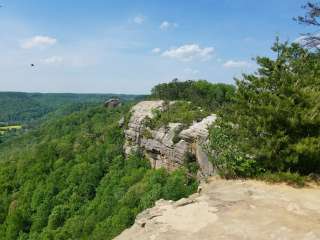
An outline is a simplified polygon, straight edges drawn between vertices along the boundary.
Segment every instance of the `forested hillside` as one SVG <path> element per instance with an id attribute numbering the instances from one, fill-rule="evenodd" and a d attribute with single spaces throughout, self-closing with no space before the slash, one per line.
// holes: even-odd
<path id="1" fill-rule="evenodd" d="M 48 94 L 38 93 L 32 93 L 10 92 L 0 92 L 0 122 L 19 123 L 23 123 L 38 119 L 43 116 L 50 112 L 56 111 L 59 107 L 73 104 L 90 103 L 103 103 L 103 101 L 111 97 L 117 97 L 123 100 L 132 100 L 139 96 L 134 95 L 100 94 L 70 94 L 68 93 L 64 94 L 46 93 Z"/>
<path id="2" fill-rule="evenodd" d="M 209 82 L 205 80 L 200 80 L 196 81 L 192 80 L 184 81 L 179 81 L 178 79 L 174 79 L 174 80 L 168 83 L 163 83 L 155 86 L 151 91 L 151 99 L 174 100 L 179 100 L 190 101 L 195 105 L 211 111 L 215 111 L 222 106 L 231 102 L 234 95 L 235 90 L 235 86 L 230 84 L 217 83 L 215 84 Z"/>
<path id="3" fill-rule="evenodd" d="M 196 182 L 188 177 L 183 169 L 170 174 L 163 170 L 151 170 L 148 162 L 140 156 L 135 155 L 125 160 L 123 153 L 123 130 L 118 125 L 119 118 L 128 114 L 129 104 L 122 107 L 110 110 L 100 106 L 83 109 L 63 117 L 54 117 L 47 120 L 37 129 L 23 134 L 19 137 L 0 145 L 0 239 L 12 240 L 19 239 L 111 239 L 133 223 L 136 215 L 144 209 L 153 205 L 157 199 L 162 198 L 175 200 L 188 195 L 195 190 L 197 186 Z"/>

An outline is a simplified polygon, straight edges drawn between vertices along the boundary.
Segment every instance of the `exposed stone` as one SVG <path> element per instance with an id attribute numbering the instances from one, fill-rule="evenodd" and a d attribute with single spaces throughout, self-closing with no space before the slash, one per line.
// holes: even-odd
<path id="1" fill-rule="evenodd" d="M 150 129 L 145 126 L 144 122 L 147 117 L 152 119 L 155 108 L 161 111 L 165 108 L 164 101 L 144 101 L 139 103 L 132 108 L 132 114 L 129 122 L 128 127 L 125 131 L 126 138 L 125 149 L 126 154 L 130 154 L 140 149 L 150 161 L 152 167 L 157 168 L 163 167 L 169 170 L 173 170 L 184 164 L 185 157 L 189 153 L 194 154 L 198 162 L 202 176 L 210 176 L 213 172 L 213 167 L 201 145 L 205 143 L 208 137 L 208 128 L 216 119 L 215 115 L 208 116 L 199 122 L 196 122 L 186 129 L 182 130 L 184 124 L 178 123 L 169 123 L 168 126 L 163 126 L 155 130 Z M 180 140 L 176 143 L 173 141 Z"/>
<path id="2" fill-rule="evenodd" d="M 251 180 L 244 181 L 240 180 L 222 180 L 214 177 L 208 184 L 203 184 L 201 194 L 194 194 L 187 198 L 174 202 L 159 200 L 154 207 L 149 209 L 138 215 L 136 222 L 133 226 L 120 234 L 116 240 L 194 240 L 226 239 L 231 240 L 245 239 L 252 240 L 275 240 L 279 239 L 296 240 L 320 240 L 320 234 L 320 187 L 314 187 L 298 189 L 285 185 L 272 185 Z"/>
<path id="3" fill-rule="evenodd" d="M 210 161 L 209 161 L 207 153 L 204 150 L 201 144 L 197 143 L 196 144 L 196 158 L 198 162 L 199 166 L 201 170 L 201 174 L 206 177 L 212 175 L 212 174 L 214 171 L 213 167 Z"/>
<path id="4" fill-rule="evenodd" d="M 202 141 L 207 139 L 209 134 L 208 129 L 211 124 L 216 121 L 216 115 L 214 114 L 211 115 L 205 118 L 201 121 L 200 122 L 196 122 L 190 127 L 180 132 L 179 136 L 184 139 L 188 141 L 194 141 L 195 139 L 199 140 L 203 140 Z"/>
<path id="5" fill-rule="evenodd" d="M 140 139 L 143 129 L 143 121 L 144 121 L 146 117 L 148 117 L 152 118 L 154 109 L 161 109 L 164 105 L 164 101 L 142 101 L 135 105 L 131 110 L 132 114 L 128 124 L 128 129 L 125 130 L 126 141 L 125 146 L 125 152 L 126 154 L 130 154 L 137 150 L 139 147 L 140 143 Z"/>
<path id="6" fill-rule="evenodd" d="M 119 99 L 115 98 L 112 98 L 104 102 L 104 106 L 108 108 L 114 108 L 120 106 L 121 106 L 121 101 Z"/>
<path id="7" fill-rule="evenodd" d="M 188 205 L 193 203 L 196 201 L 193 199 L 187 198 L 183 198 L 179 200 L 175 202 L 174 202 L 173 206 L 176 207 L 180 207 Z"/>

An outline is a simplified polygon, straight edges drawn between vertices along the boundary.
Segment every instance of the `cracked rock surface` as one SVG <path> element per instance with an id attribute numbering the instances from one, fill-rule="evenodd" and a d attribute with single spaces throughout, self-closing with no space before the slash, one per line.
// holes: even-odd
<path id="1" fill-rule="evenodd" d="M 199 122 L 195 122 L 187 128 L 183 129 L 183 123 L 169 123 L 168 126 L 163 126 L 157 129 L 151 129 L 145 126 L 144 119 L 153 117 L 153 111 L 156 109 L 162 111 L 165 109 L 165 102 L 160 100 L 161 101 L 144 101 L 140 102 L 133 107 L 131 111 L 131 116 L 129 122 L 128 127 L 125 131 L 126 142 L 124 148 L 127 155 L 141 149 L 147 158 L 149 159 L 152 167 L 157 168 L 163 167 L 169 170 L 173 170 L 182 166 L 187 154 L 193 155 L 198 163 L 199 167 L 199 176 L 209 176 L 213 174 L 214 170 L 212 165 L 203 146 L 207 144 L 208 137 L 209 133 L 208 128 L 216 121 L 216 115 L 213 114 L 203 119 Z M 173 139 L 177 136 L 179 137 L 179 141 L 175 143 Z M 148 136 L 145 136 L 144 132 L 148 132 Z"/>
<path id="2" fill-rule="evenodd" d="M 204 240 L 209 239 L 220 240 L 239 240 L 243 239 L 254 240 L 315 240 L 320 239 L 320 187 L 298 189 L 285 185 L 273 185 L 251 180 L 246 181 L 238 180 L 223 180 L 215 178 L 210 180 L 208 184 L 203 184 L 201 193 L 192 194 L 189 198 L 180 200 L 176 202 L 171 201 L 159 200 L 154 207 L 139 214 L 134 225 L 114 239 L 121 240 Z"/>

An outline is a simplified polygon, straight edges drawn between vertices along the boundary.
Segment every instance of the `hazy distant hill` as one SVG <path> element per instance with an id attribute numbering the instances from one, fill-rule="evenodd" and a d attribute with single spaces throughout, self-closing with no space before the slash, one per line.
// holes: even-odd
<path id="1" fill-rule="evenodd" d="M 50 112 L 57 110 L 59 107 L 76 103 L 97 103 L 102 102 L 106 99 L 113 97 L 117 97 L 123 100 L 132 100 L 140 96 L 134 95 L 110 94 L 81 94 L 59 93 L 34 93 L 12 92 L 0 92 L 0 122 L 28 122 L 39 118 L 45 115 Z"/>

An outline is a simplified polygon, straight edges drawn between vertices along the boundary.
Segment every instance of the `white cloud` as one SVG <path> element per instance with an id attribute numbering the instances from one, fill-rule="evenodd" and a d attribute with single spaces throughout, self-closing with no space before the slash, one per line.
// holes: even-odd
<path id="1" fill-rule="evenodd" d="M 160 29 L 164 31 L 170 29 L 170 28 L 174 28 L 178 27 L 178 24 L 176 23 L 172 23 L 167 21 L 163 21 L 160 25 Z"/>
<path id="2" fill-rule="evenodd" d="M 30 49 L 36 47 L 43 47 L 52 45 L 56 44 L 57 40 L 57 39 L 51 37 L 45 36 L 35 36 L 31 38 L 24 41 L 21 45 L 22 48 L 26 49 Z"/>
<path id="3" fill-rule="evenodd" d="M 196 59 L 204 60 L 209 60 L 212 56 L 214 49 L 213 47 L 205 47 L 203 48 L 196 44 L 187 44 L 181 46 L 177 48 L 173 48 L 165 51 L 162 54 L 162 56 L 180 60 L 183 61 L 190 61 Z"/>
<path id="4" fill-rule="evenodd" d="M 137 24 L 141 24 L 145 21 L 145 17 L 141 15 L 137 15 L 139 16 L 134 17 L 133 22 Z"/>
<path id="5" fill-rule="evenodd" d="M 246 61 L 238 61 L 234 60 L 230 60 L 226 62 L 222 65 L 226 68 L 247 68 L 252 66 L 252 64 Z"/>
<path id="6" fill-rule="evenodd" d="M 58 56 L 54 56 L 47 58 L 43 60 L 44 63 L 49 64 L 58 64 L 62 62 L 63 62 L 63 58 Z"/>
<path id="7" fill-rule="evenodd" d="M 152 53 L 160 53 L 161 51 L 161 49 L 159 48 L 154 48 L 153 50 L 152 48 Z"/>

